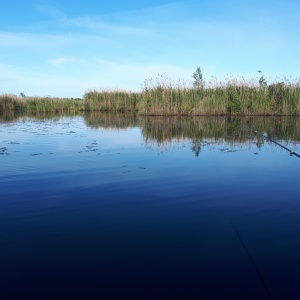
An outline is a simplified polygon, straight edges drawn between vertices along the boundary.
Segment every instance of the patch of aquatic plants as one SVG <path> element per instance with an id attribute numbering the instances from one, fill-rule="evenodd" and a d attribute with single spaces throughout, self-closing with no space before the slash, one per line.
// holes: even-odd
<path id="1" fill-rule="evenodd" d="M 0 150 L 0 155 L 10 155 L 7 151 L 9 150 L 5 147 L 1 147 Z"/>
<path id="2" fill-rule="evenodd" d="M 25 108 L 25 99 L 21 97 L 17 97 L 16 95 L 4 94 L 2 95 L 0 95 L 0 112 L 5 112 L 14 110 L 19 111 L 23 111 Z"/>
<path id="3" fill-rule="evenodd" d="M 300 115 L 300 81 L 291 83 L 286 79 L 268 85 L 255 79 L 248 81 L 243 78 L 239 80 L 231 77 L 224 81 L 218 81 L 213 77 L 207 84 L 193 85 L 183 80 L 175 81 L 160 75 L 156 80 L 146 80 L 141 91 L 137 93 L 108 90 L 97 91 L 95 90 L 87 92 L 84 96 L 84 104 L 86 110 L 106 111 L 135 111 L 143 115 L 245 115 L 249 116 L 254 115 Z"/>
<path id="4" fill-rule="evenodd" d="M 3 94 L 5 95 L 0 95 L 0 112 L 14 111 L 21 112 L 26 112 L 27 114 L 40 113 L 46 113 L 50 112 L 54 113 L 63 112 L 76 112 L 84 110 L 84 105 L 82 99 L 63 98 L 41 97 L 19 97 L 15 95 Z"/>
<path id="5" fill-rule="evenodd" d="M 266 116 L 289 115 L 300 116 L 300 81 L 276 80 L 271 84 L 267 84 L 266 80 L 258 79 L 247 80 L 243 78 L 237 79 L 230 77 L 224 81 L 219 81 L 214 78 L 207 82 L 201 81 L 201 84 L 190 83 L 183 80 L 175 81 L 161 75 L 155 80 L 150 79 L 145 81 L 140 92 L 116 90 L 89 90 L 84 95 L 83 100 L 42 97 L 19 97 L 12 95 L 0 95 L 0 112 L 14 110 L 30 113 L 71 111 L 128 112 L 135 112 L 141 115 L 185 115 L 189 116 L 202 115 L 242 115 L 246 116 L 259 115 Z"/>
<path id="6" fill-rule="evenodd" d="M 94 90 L 90 90 L 85 93 L 84 98 L 84 107 L 86 111 L 104 111 L 117 112 L 136 111 L 137 107 L 137 103 L 141 100 L 141 93 L 135 93 L 126 91 L 116 90 L 104 90 L 98 91 Z"/>

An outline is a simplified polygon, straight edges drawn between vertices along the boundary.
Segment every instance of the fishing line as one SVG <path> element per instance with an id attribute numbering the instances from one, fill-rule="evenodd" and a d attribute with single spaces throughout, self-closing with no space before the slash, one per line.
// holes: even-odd
<path id="1" fill-rule="evenodd" d="M 300 157 L 300 155 L 292 150 L 287 148 L 287 147 L 284 146 L 272 139 L 268 137 L 257 131 L 252 129 L 253 131 L 254 132 L 259 135 L 260 135 L 267 140 L 268 140 L 276 144 L 286 150 L 289 151 L 291 156 L 294 155 L 298 157 L 299 159 Z"/>
<path id="2" fill-rule="evenodd" d="M 230 219 L 229 219 L 232 226 L 237 235 L 238 238 L 242 245 L 244 250 L 249 258 L 252 264 L 259 276 L 266 291 L 269 298 L 270 299 L 272 300 L 273 299 L 268 288 L 264 279 L 262 275 L 262 274 L 258 268 L 249 252 L 246 247 L 246 246 L 240 236 L 239 233 L 236 228 L 232 221 L 231 217 Z"/>

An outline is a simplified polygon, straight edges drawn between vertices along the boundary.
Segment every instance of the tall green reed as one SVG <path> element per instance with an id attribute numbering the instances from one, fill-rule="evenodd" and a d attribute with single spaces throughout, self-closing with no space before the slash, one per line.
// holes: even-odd
<path id="1" fill-rule="evenodd" d="M 15 95 L 3 94 L 5 95 L 0 95 L 0 112 L 8 111 L 12 110 L 17 111 L 30 113 L 53 112 L 60 112 L 83 111 L 84 109 L 84 105 L 82 100 L 78 99 L 62 98 L 40 97 L 18 97 Z"/>
<path id="2" fill-rule="evenodd" d="M 231 76 L 223 81 L 219 81 L 213 77 L 208 81 L 196 85 L 184 80 L 175 81 L 160 74 L 155 80 L 151 79 L 145 81 L 140 92 L 135 92 L 109 89 L 95 90 L 89 90 L 84 94 L 83 101 L 65 98 L 37 97 L 21 97 L 5 94 L 0 96 L 0 111 L 13 110 L 31 112 L 90 111 L 136 112 L 142 115 L 246 115 L 300 115 L 300 80 L 291 82 L 287 79 L 280 80 L 276 79 L 272 84 L 262 84 L 256 79 L 248 80 L 244 78 L 236 79 Z"/>
<path id="3" fill-rule="evenodd" d="M 248 81 L 243 78 L 237 79 L 231 77 L 223 82 L 218 81 L 214 78 L 206 85 L 202 85 L 198 87 L 192 86 L 184 81 L 173 82 L 161 76 L 155 81 L 151 80 L 145 81 L 144 87 L 141 93 L 141 100 L 138 104 L 138 113 L 148 115 L 300 115 L 300 82 L 292 83 L 286 81 L 279 82 L 268 85 L 259 85 L 255 79 Z"/>
<path id="4" fill-rule="evenodd" d="M 99 91 L 95 90 L 88 90 L 84 95 L 84 106 L 85 110 L 90 111 L 110 111 L 114 112 L 127 111 L 136 111 L 136 105 L 140 98 L 140 94 L 126 91 L 116 90 L 103 90 Z"/>

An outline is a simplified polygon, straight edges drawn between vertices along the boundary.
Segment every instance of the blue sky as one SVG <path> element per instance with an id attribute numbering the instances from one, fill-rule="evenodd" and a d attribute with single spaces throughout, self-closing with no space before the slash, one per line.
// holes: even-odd
<path id="1" fill-rule="evenodd" d="M 269 81 L 291 76 L 295 80 L 299 77 L 300 63 L 300 40 L 299 36 L 300 20 L 300 1 L 294 0 L 280 1 L 202 0 L 175 1 L 171 0 L 120 1 L 72 0 L 13 0 L 1 2 L 0 19 L 0 94 L 7 93 L 43 96 L 48 95 L 62 97 L 81 97 L 89 89 L 114 88 L 139 91 L 145 79 L 156 78 L 159 73 L 175 79 L 192 80 L 191 75 L 199 65 L 207 82 L 213 75 L 222 81 L 229 73 L 235 77 L 258 78 L 257 70 L 261 69 Z"/>

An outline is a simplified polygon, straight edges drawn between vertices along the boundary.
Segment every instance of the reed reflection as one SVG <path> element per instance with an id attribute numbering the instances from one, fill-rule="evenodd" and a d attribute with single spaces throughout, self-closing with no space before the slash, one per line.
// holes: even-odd
<path id="1" fill-rule="evenodd" d="M 266 143 L 272 143 L 267 141 L 261 136 L 255 134 L 253 130 L 263 133 L 272 139 L 280 142 L 286 145 L 292 145 L 294 148 L 300 140 L 300 117 L 281 116 L 279 117 L 233 117 L 199 116 L 195 117 L 181 116 L 142 116 L 132 113 L 112 113 L 90 112 L 84 112 L 80 114 L 84 119 L 86 125 L 91 128 L 96 129 L 127 129 L 135 127 L 139 127 L 145 143 L 146 147 L 157 147 L 165 149 L 171 146 L 174 141 L 188 142 L 192 151 L 198 156 L 202 147 L 207 146 L 213 147 L 216 144 L 225 143 L 229 146 L 237 146 L 242 147 L 255 145 L 258 150 Z M 54 121 L 62 117 L 71 117 L 79 114 L 70 112 L 66 114 L 53 113 L 33 114 L 29 115 L 12 111 L 0 114 L 0 122 L 11 122 L 22 118 L 45 119 L 53 119 Z"/>

